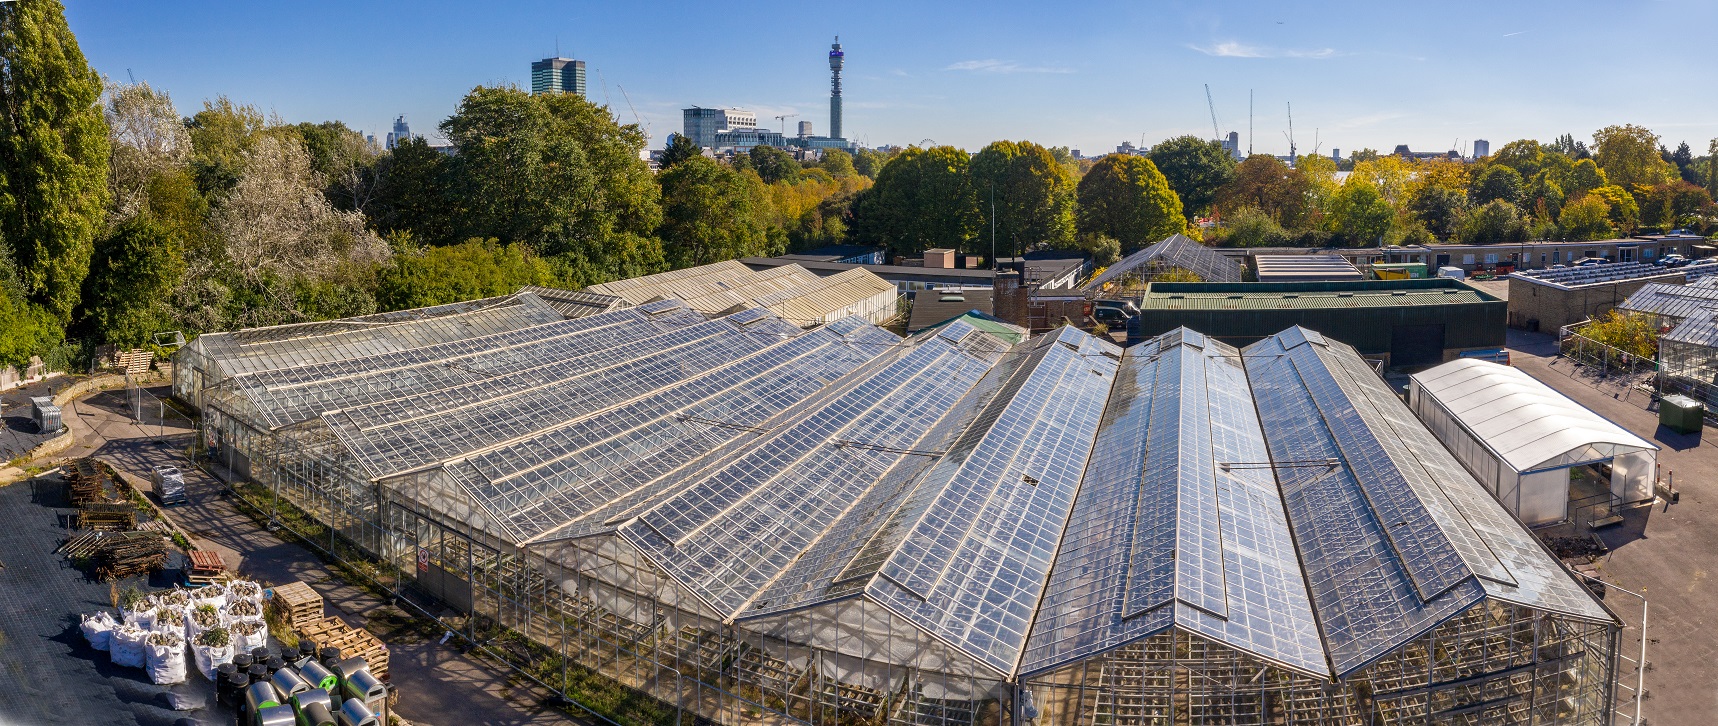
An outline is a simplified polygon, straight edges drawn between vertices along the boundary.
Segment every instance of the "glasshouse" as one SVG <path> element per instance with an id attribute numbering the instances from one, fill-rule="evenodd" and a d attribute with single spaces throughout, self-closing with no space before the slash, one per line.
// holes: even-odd
<path id="1" fill-rule="evenodd" d="M 1125 350 L 1069 327 L 1016 343 L 964 318 L 904 339 L 854 317 L 807 329 L 760 307 L 711 318 L 673 299 L 541 323 L 526 293 L 469 308 L 303 331 L 293 352 L 268 347 L 292 334 L 249 330 L 182 354 L 195 379 L 175 383 L 181 398 L 201 401 L 208 461 L 248 501 L 403 599 L 433 604 L 446 626 L 571 700 L 619 723 L 1022 724 L 1608 724 L 1619 623 L 1448 454 L 1352 348 L 1296 327 L 1240 351 L 1183 328 Z M 415 329 L 487 312 L 487 330 L 463 336 Z"/>

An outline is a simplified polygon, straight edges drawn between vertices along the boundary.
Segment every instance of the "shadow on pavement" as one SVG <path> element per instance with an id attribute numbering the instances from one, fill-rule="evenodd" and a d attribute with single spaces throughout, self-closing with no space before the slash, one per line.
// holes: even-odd
<path id="1" fill-rule="evenodd" d="M 1659 425 L 1651 438 L 1668 448 L 1677 451 L 1683 451 L 1700 447 L 1702 441 L 1702 436 L 1700 432 L 1689 434 L 1680 433 L 1664 425 Z"/>

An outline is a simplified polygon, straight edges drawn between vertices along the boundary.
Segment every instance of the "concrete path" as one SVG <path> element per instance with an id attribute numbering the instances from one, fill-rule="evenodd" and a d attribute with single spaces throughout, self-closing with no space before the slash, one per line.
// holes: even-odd
<path id="1" fill-rule="evenodd" d="M 123 394 L 109 390 L 68 405 L 65 416 L 79 442 L 62 457 L 98 456 L 128 475 L 140 487 L 155 465 L 176 465 L 185 475 L 189 504 L 168 509 L 166 514 L 192 535 L 197 547 L 218 551 L 230 570 L 273 583 L 303 580 L 323 595 L 327 612 L 357 626 L 368 626 L 389 646 L 391 679 L 401 692 L 397 714 L 416 725 L 493 724 L 504 726 L 532 726 L 579 723 L 541 704 L 550 694 L 540 689 L 511 687 L 506 673 L 468 657 L 452 644 L 445 646 L 404 624 L 403 612 L 358 588 L 344 584 L 309 550 L 273 535 L 236 507 L 217 480 L 189 464 L 184 453 L 190 442 L 189 431 L 140 426 L 126 417 Z"/>
<path id="2" fill-rule="evenodd" d="M 1654 724 L 1718 724 L 1718 595 L 1713 576 L 1718 575 L 1718 443 L 1713 436 L 1683 435 L 1659 427 L 1650 395 L 1594 379 L 1584 368 L 1557 357 L 1554 337 L 1511 330 L 1512 364 L 1599 414 L 1662 447 L 1658 457 L 1662 472 L 1673 472 L 1681 503 L 1629 510 L 1624 523 L 1600 532 L 1613 553 L 1601 565 L 1603 579 L 1648 597 L 1648 662 L 1643 718 Z M 1637 626 L 1643 612 L 1639 601 L 1614 591 L 1605 602 L 1632 626 Z M 1632 659 L 1639 656 L 1639 641 L 1632 627 L 1625 635 L 1621 650 Z M 1619 689 L 1619 709 L 1633 715 L 1631 695 Z M 1620 670 L 1621 680 L 1632 685 L 1636 671 L 1627 661 Z"/>

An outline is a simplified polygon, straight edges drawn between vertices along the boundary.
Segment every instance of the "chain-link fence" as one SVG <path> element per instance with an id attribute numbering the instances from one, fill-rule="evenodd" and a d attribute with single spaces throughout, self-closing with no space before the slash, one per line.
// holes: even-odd
<path id="1" fill-rule="evenodd" d="M 173 436 L 195 434 L 196 427 L 193 417 L 178 408 L 176 404 L 158 397 L 142 385 L 138 379 L 127 371 L 126 375 L 125 397 L 128 415 L 148 434 L 154 434 L 158 441 Z"/>
<path id="2" fill-rule="evenodd" d="M 1618 388 L 1625 396 L 1637 392 L 1645 392 L 1655 396 L 1660 393 L 1659 362 L 1653 358 L 1643 357 L 1593 339 L 1581 333 L 1581 329 L 1588 323 L 1579 323 L 1562 327 L 1559 332 L 1559 350 L 1562 357 L 1577 364 L 1594 385 Z"/>

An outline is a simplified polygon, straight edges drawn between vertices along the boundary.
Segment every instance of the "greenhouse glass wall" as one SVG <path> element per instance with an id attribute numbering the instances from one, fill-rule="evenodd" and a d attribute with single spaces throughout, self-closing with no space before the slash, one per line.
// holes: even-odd
<path id="1" fill-rule="evenodd" d="M 365 352 L 201 378 L 209 460 L 248 501 L 400 597 L 429 605 L 449 628 L 596 713 L 622 723 L 1016 724 L 1171 724 L 1608 723 L 1618 622 L 1448 455 L 1352 349 L 1296 327 L 1241 351 L 1182 328 L 1126 350 L 1068 327 L 1014 345 L 962 319 L 904 340 L 854 317 L 808 329 L 759 307 L 711 319 L 671 299 L 619 310 L 401 346 L 340 343 Z"/>

